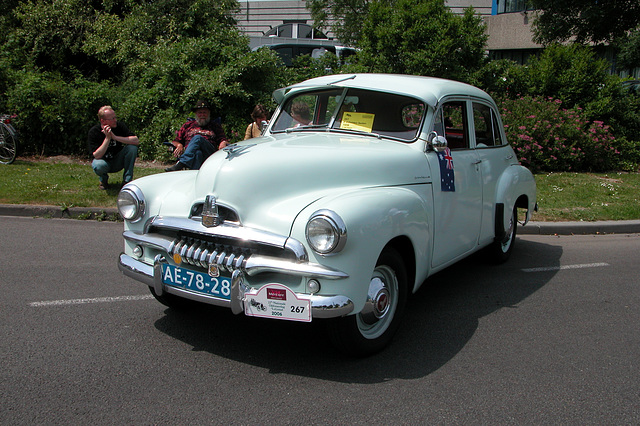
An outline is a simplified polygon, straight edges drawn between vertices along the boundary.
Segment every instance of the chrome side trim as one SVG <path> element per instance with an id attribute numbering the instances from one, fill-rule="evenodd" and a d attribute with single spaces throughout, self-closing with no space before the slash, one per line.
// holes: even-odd
<path id="1" fill-rule="evenodd" d="M 161 275 L 161 264 L 166 261 L 161 255 L 156 256 L 155 266 L 148 265 L 122 253 L 119 258 L 119 268 L 125 275 L 142 282 L 153 288 L 158 296 L 165 292 L 189 299 L 212 305 L 230 308 L 235 315 L 244 311 L 243 301 L 246 294 L 257 294 L 257 290 L 250 289 L 244 282 L 242 272 L 235 270 L 232 275 L 231 297 L 229 301 L 205 296 L 185 290 L 163 285 Z M 296 294 L 303 298 L 311 299 L 312 318 L 333 318 L 348 315 L 353 311 L 354 307 L 353 301 L 344 295 L 332 295 L 326 296 L 318 295 Z"/>

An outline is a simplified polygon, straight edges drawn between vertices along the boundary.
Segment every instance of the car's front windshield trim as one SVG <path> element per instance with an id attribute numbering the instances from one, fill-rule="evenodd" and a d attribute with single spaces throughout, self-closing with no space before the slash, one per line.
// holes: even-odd
<path id="1" fill-rule="evenodd" d="M 390 139 L 407 143 L 411 143 L 418 139 L 426 117 L 427 106 L 425 102 L 410 96 L 363 88 L 341 88 L 333 86 L 299 91 L 287 97 L 281 105 L 279 112 L 270 129 L 271 134 L 316 131 L 358 134 Z"/>

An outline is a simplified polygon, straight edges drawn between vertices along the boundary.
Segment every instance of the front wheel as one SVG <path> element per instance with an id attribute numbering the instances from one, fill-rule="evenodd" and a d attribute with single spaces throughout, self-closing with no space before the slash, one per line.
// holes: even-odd
<path id="1" fill-rule="evenodd" d="M 408 289 L 406 269 L 402 258 L 395 249 L 387 248 L 381 254 L 373 271 L 369 284 L 367 299 L 364 307 L 358 314 L 336 319 L 331 321 L 329 330 L 332 340 L 339 350 L 354 356 L 367 356 L 382 350 L 390 341 L 398 328 L 406 302 Z"/>

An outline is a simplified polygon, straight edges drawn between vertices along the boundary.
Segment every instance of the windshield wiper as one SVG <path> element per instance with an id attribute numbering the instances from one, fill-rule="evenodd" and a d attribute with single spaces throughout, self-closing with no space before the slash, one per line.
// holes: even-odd
<path id="1" fill-rule="evenodd" d="M 290 132 L 309 129 L 327 128 L 328 127 L 328 123 L 326 124 L 314 124 L 302 125 L 295 127 L 286 129 L 285 132 L 289 133 Z"/>
<path id="2" fill-rule="evenodd" d="M 352 129 L 332 128 L 331 130 L 336 132 L 354 134 L 362 135 L 366 135 L 375 137 L 379 139 L 381 139 L 381 135 L 377 133 L 362 131 L 363 130 Z"/>

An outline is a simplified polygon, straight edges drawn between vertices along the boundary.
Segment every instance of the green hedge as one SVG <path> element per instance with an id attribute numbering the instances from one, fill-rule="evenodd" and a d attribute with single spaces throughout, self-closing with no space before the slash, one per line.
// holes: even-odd
<path id="1" fill-rule="evenodd" d="M 590 121 L 585 118 L 586 114 L 581 108 L 563 108 L 560 99 L 525 96 L 515 100 L 505 100 L 501 102 L 502 115 L 507 135 L 521 162 L 535 172 L 548 171 L 605 171 L 617 169 L 621 161 L 621 154 L 610 128 L 601 121 Z"/>

